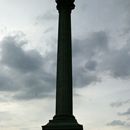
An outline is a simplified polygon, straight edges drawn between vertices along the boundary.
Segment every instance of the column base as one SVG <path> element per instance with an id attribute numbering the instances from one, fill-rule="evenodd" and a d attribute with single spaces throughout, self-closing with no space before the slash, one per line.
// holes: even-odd
<path id="1" fill-rule="evenodd" d="M 63 116 L 59 115 L 61 116 L 55 116 L 54 115 L 53 120 L 49 120 L 49 123 L 44 126 L 42 126 L 42 130 L 83 130 L 83 126 L 77 123 L 77 122 L 74 116 L 70 116 L 62 115 Z"/>

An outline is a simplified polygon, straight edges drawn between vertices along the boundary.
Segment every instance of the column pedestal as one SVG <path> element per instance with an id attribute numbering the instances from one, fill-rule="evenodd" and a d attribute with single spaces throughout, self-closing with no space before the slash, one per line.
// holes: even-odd
<path id="1" fill-rule="evenodd" d="M 53 120 L 49 120 L 49 123 L 47 125 L 43 126 L 42 125 L 42 130 L 83 130 L 83 126 L 77 123 L 77 122 L 74 116 L 54 116 Z"/>

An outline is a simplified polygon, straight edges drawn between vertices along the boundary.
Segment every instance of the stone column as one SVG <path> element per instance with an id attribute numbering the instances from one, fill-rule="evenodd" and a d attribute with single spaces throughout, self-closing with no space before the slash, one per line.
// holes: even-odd
<path id="1" fill-rule="evenodd" d="M 43 130 L 83 130 L 83 129 L 82 125 L 79 125 L 73 115 L 73 100 L 72 81 L 72 56 L 71 37 L 71 10 L 74 9 L 74 0 L 56 0 L 57 5 L 57 9 L 59 13 L 59 20 L 58 39 L 58 44 L 57 63 L 57 72 L 56 91 L 56 113 L 52 120 L 50 120 L 48 124 L 42 127 Z"/>
<path id="2" fill-rule="evenodd" d="M 72 107 L 72 60 L 71 43 L 71 11 L 74 7 L 73 0 L 57 0 L 57 7 L 59 14 L 59 22 L 58 39 L 58 47 L 57 64 L 57 76 L 56 101 L 56 114 L 57 116 L 66 115 L 72 115 L 73 112 L 71 111 L 73 110 Z"/>

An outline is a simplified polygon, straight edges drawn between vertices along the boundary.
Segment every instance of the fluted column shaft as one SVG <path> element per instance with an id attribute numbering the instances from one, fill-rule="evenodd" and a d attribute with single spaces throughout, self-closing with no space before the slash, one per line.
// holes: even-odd
<path id="1" fill-rule="evenodd" d="M 70 17 L 70 13 L 68 11 L 67 13 L 63 11 L 64 12 L 59 12 L 59 23 L 58 46 L 57 66 L 57 85 L 56 102 L 56 115 L 67 114 L 72 114 L 72 70 L 71 49 L 71 28 L 70 21 L 71 21 Z"/>
<path id="2" fill-rule="evenodd" d="M 57 8 L 59 12 L 59 22 L 58 39 L 58 47 L 57 64 L 57 81 L 56 88 L 56 114 L 57 116 L 62 115 L 73 115 L 73 108 L 72 104 L 73 99 L 72 94 L 72 58 L 71 35 L 71 10 L 74 6 L 74 5 L 69 3 L 69 6 L 59 2 L 57 5 Z"/>

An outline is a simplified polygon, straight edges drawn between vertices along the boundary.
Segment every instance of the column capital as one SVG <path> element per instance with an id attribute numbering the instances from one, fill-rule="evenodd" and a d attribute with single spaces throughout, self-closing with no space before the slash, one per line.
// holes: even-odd
<path id="1" fill-rule="evenodd" d="M 61 11 L 62 10 L 69 10 L 70 11 L 75 8 L 74 1 L 76 0 L 55 0 L 57 4 L 57 10 Z"/>

